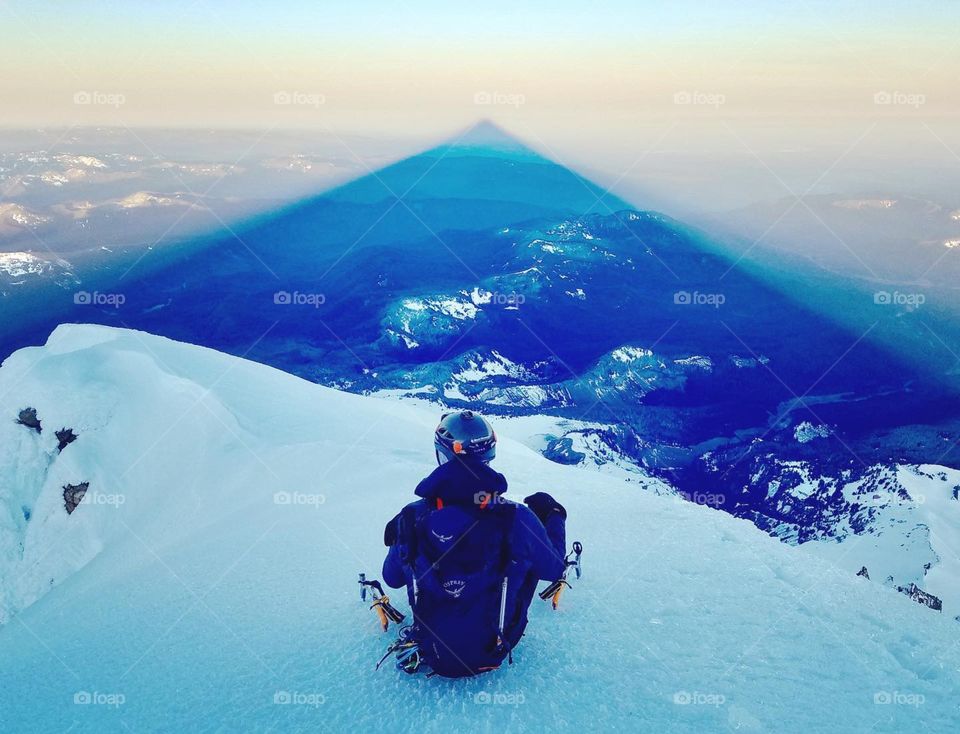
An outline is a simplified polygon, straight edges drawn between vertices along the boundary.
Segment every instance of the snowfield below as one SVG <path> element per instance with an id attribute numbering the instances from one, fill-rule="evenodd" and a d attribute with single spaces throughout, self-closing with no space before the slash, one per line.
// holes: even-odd
<path id="1" fill-rule="evenodd" d="M 957 622 L 767 536 L 747 522 L 670 496 L 658 497 L 614 476 L 552 463 L 510 437 L 509 421 L 502 425 L 498 467 L 509 478 L 515 500 L 535 490 L 551 490 L 570 511 L 568 538 L 584 541 L 584 578 L 568 591 L 559 613 L 535 599 L 530 626 L 511 666 L 466 682 L 407 676 L 373 666 L 390 640 L 358 598 L 356 572 L 379 577 L 383 524 L 411 497 L 414 484 L 432 468 L 434 410 L 322 388 L 271 368 L 138 332 L 90 326 L 60 326 L 44 347 L 19 351 L 0 368 L 0 614 L 0 732 L 197 732 L 434 731 L 841 732 L 956 731 L 960 725 L 960 657 Z M 65 509 L 63 487 L 87 482 L 90 488 L 71 515 Z M 14 422 L 25 407 L 35 407 L 43 433 Z M 55 430 L 72 427 L 79 438 L 58 453 Z M 402 593 L 393 598 L 407 612 Z"/>

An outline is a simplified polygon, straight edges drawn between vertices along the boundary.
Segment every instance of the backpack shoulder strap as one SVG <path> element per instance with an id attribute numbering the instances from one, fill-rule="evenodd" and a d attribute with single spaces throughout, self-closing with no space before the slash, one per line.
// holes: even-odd
<path id="1" fill-rule="evenodd" d="M 426 512 L 418 513 L 418 502 L 405 507 L 398 517 L 398 537 L 402 550 L 401 556 L 404 563 L 411 566 L 417 556 L 418 546 L 417 527 L 418 517 L 427 514 L 431 511 L 428 503 Z"/>
<path id="2" fill-rule="evenodd" d="M 514 526 L 516 517 L 517 505 L 510 503 L 503 503 L 494 506 L 499 516 L 499 520 L 500 530 L 502 534 L 502 561 L 504 569 L 508 565 L 513 558 L 513 544 Z"/>

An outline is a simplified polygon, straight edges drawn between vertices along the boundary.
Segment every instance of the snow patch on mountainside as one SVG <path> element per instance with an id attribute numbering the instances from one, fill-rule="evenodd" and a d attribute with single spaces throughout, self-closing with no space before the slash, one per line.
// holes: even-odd
<path id="1" fill-rule="evenodd" d="M 49 222 L 50 218 L 36 213 L 17 203 L 9 202 L 2 202 L 0 205 L 0 234 L 8 229 L 17 228 L 33 228 L 43 224 Z"/>
<path id="2" fill-rule="evenodd" d="M 196 206 L 195 202 L 183 199 L 181 194 L 177 194 L 170 196 L 147 191 L 139 191 L 117 200 L 116 205 L 122 209 L 130 209 L 148 207 L 165 207 L 178 205 L 185 206 L 192 208 Z"/>
<path id="3" fill-rule="evenodd" d="M 458 320 L 472 319 L 476 317 L 477 309 L 471 302 L 461 300 L 455 297 L 436 297 L 422 299 L 410 298 L 403 301 L 402 308 L 413 313 L 426 312 L 432 312 L 445 315 Z"/>
<path id="4" fill-rule="evenodd" d="M 451 373 L 448 382 L 444 384 L 443 392 L 444 396 L 451 399 L 470 400 L 468 396 L 464 395 L 460 388 L 463 383 L 476 383 L 495 378 L 507 378 L 519 381 L 531 380 L 533 376 L 527 369 L 505 357 L 494 349 L 486 355 L 479 353 L 470 354 L 461 359 L 461 368 Z"/>
<path id="5" fill-rule="evenodd" d="M 689 357 L 676 359 L 675 358 L 674 363 L 683 367 L 697 367 L 707 372 L 713 371 L 713 362 L 710 358 L 705 356 L 694 355 Z"/>
<path id="6" fill-rule="evenodd" d="M 626 346 L 613 350 L 610 354 L 610 358 L 616 362 L 627 363 L 632 363 L 652 357 L 653 353 L 651 350 L 632 346 Z"/>
<path id="7" fill-rule="evenodd" d="M 53 267 L 49 261 L 27 252 L 13 252 L 11 253 L 0 253 L 0 271 L 11 277 L 18 278 L 31 274 L 35 275 L 49 272 Z"/>
<path id="8" fill-rule="evenodd" d="M 9 252 L 0 254 L 0 276 L 5 276 L 10 279 L 9 285 L 22 285 L 30 277 L 52 277 L 57 284 L 65 288 L 74 286 L 80 282 L 71 270 L 72 265 L 61 258 L 48 258 L 39 256 L 29 252 Z"/>
<path id="9" fill-rule="evenodd" d="M 796 426 L 794 430 L 794 437 L 800 443 L 807 443 L 818 438 L 828 438 L 832 433 L 831 429 L 827 426 L 823 425 L 815 425 L 808 421 L 803 421 Z"/>
<path id="10" fill-rule="evenodd" d="M 767 489 L 762 511 L 753 518 L 759 526 L 781 539 L 853 573 L 866 566 L 872 580 L 905 587 L 913 583 L 944 601 L 944 613 L 952 617 L 960 615 L 960 506 L 960 471 L 940 466 L 875 465 L 856 477 L 849 470 L 838 475 L 822 472 L 807 461 L 778 461 L 775 465 L 767 464 L 752 477 L 753 485 Z"/>
<path id="11" fill-rule="evenodd" d="M 500 388 L 488 388 L 477 393 L 473 398 L 491 406 L 507 407 L 538 408 L 548 406 L 552 408 L 563 407 L 570 404 L 570 398 L 569 393 L 561 387 L 536 385 L 513 385 Z"/>
<path id="12" fill-rule="evenodd" d="M 659 495 L 677 496 L 676 489 L 663 480 L 655 476 L 621 453 L 615 447 L 616 442 L 610 435 L 611 427 L 601 423 L 542 415 L 500 418 L 505 424 L 510 435 L 555 462 L 595 471 L 637 483 L 640 489 Z"/>
<path id="13" fill-rule="evenodd" d="M 54 157 L 56 161 L 68 167 L 72 168 L 81 167 L 99 169 L 107 168 L 107 164 L 97 156 L 83 155 L 61 154 Z"/>
<path id="14" fill-rule="evenodd" d="M 474 299 L 480 299 L 480 289 L 475 289 L 473 293 L 462 291 L 456 294 L 404 298 L 389 308 L 382 321 L 383 332 L 388 341 L 403 345 L 408 349 L 415 349 L 424 345 L 437 346 L 458 335 L 479 315 L 480 309 Z"/>

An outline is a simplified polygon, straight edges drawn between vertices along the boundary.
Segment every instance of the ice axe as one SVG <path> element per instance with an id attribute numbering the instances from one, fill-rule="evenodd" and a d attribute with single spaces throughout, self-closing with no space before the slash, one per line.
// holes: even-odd
<path id="1" fill-rule="evenodd" d="M 553 582 L 539 594 L 540 598 L 545 601 L 549 599 L 552 600 L 552 606 L 555 611 L 558 608 L 560 599 L 564 588 L 571 588 L 570 584 L 567 580 L 567 575 L 572 567 L 578 580 L 582 575 L 581 561 L 582 549 L 582 543 L 575 541 L 572 545 L 572 549 L 565 558 L 565 569 L 561 578 Z"/>
<path id="2" fill-rule="evenodd" d="M 360 595 L 361 601 L 367 602 L 367 590 L 370 590 L 372 603 L 370 608 L 376 612 L 383 630 L 387 631 L 390 621 L 399 624 L 404 621 L 405 615 L 391 605 L 389 598 L 384 592 L 382 586 L 378 580 L 367 580 L 364 573 L 359 574 Z"/>

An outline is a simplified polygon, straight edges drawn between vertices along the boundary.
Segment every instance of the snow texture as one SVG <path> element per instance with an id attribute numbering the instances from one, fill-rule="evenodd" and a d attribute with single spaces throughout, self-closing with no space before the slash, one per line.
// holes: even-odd
<path id="1" fill-rule="evenodd" d="M 75 325 L 58 327 L 45 347 L 18 351 L 0 371 L 0 584 L 6 623 L 0 630 L 0 732 L 219 732 L 412 731 L 851 732 L 956 731 L 959 724 L 957 622 L 769 537 L 745 521 L 672 497 L 657 497 L 615 477 L 551 463 L 503 432 L 497 465 L 511 481 L 514 498 L 539 489 L 552 491 L 569 510 L 568 538 L 584 542 L 584 577 L 569 590 L 558 613 L 536 599 L 529 629 L 510 667 L 467 681 L 413 678 L 372 666 L 389 640 L 357 596 L 356 573 L 380 574 L 382 528 L 431 466 L 435 413 L 412 405 L 321 388 L 265 366 L 137 332 Z M 17 410 L 33 405 L 46 426 L 72 426 L 79 438 L 58 454 L 52 430 L 39 434 L 15 423 Z M 71 516 L 63 507 L 63 485 L 90 482 L 88 491 Z"/>

